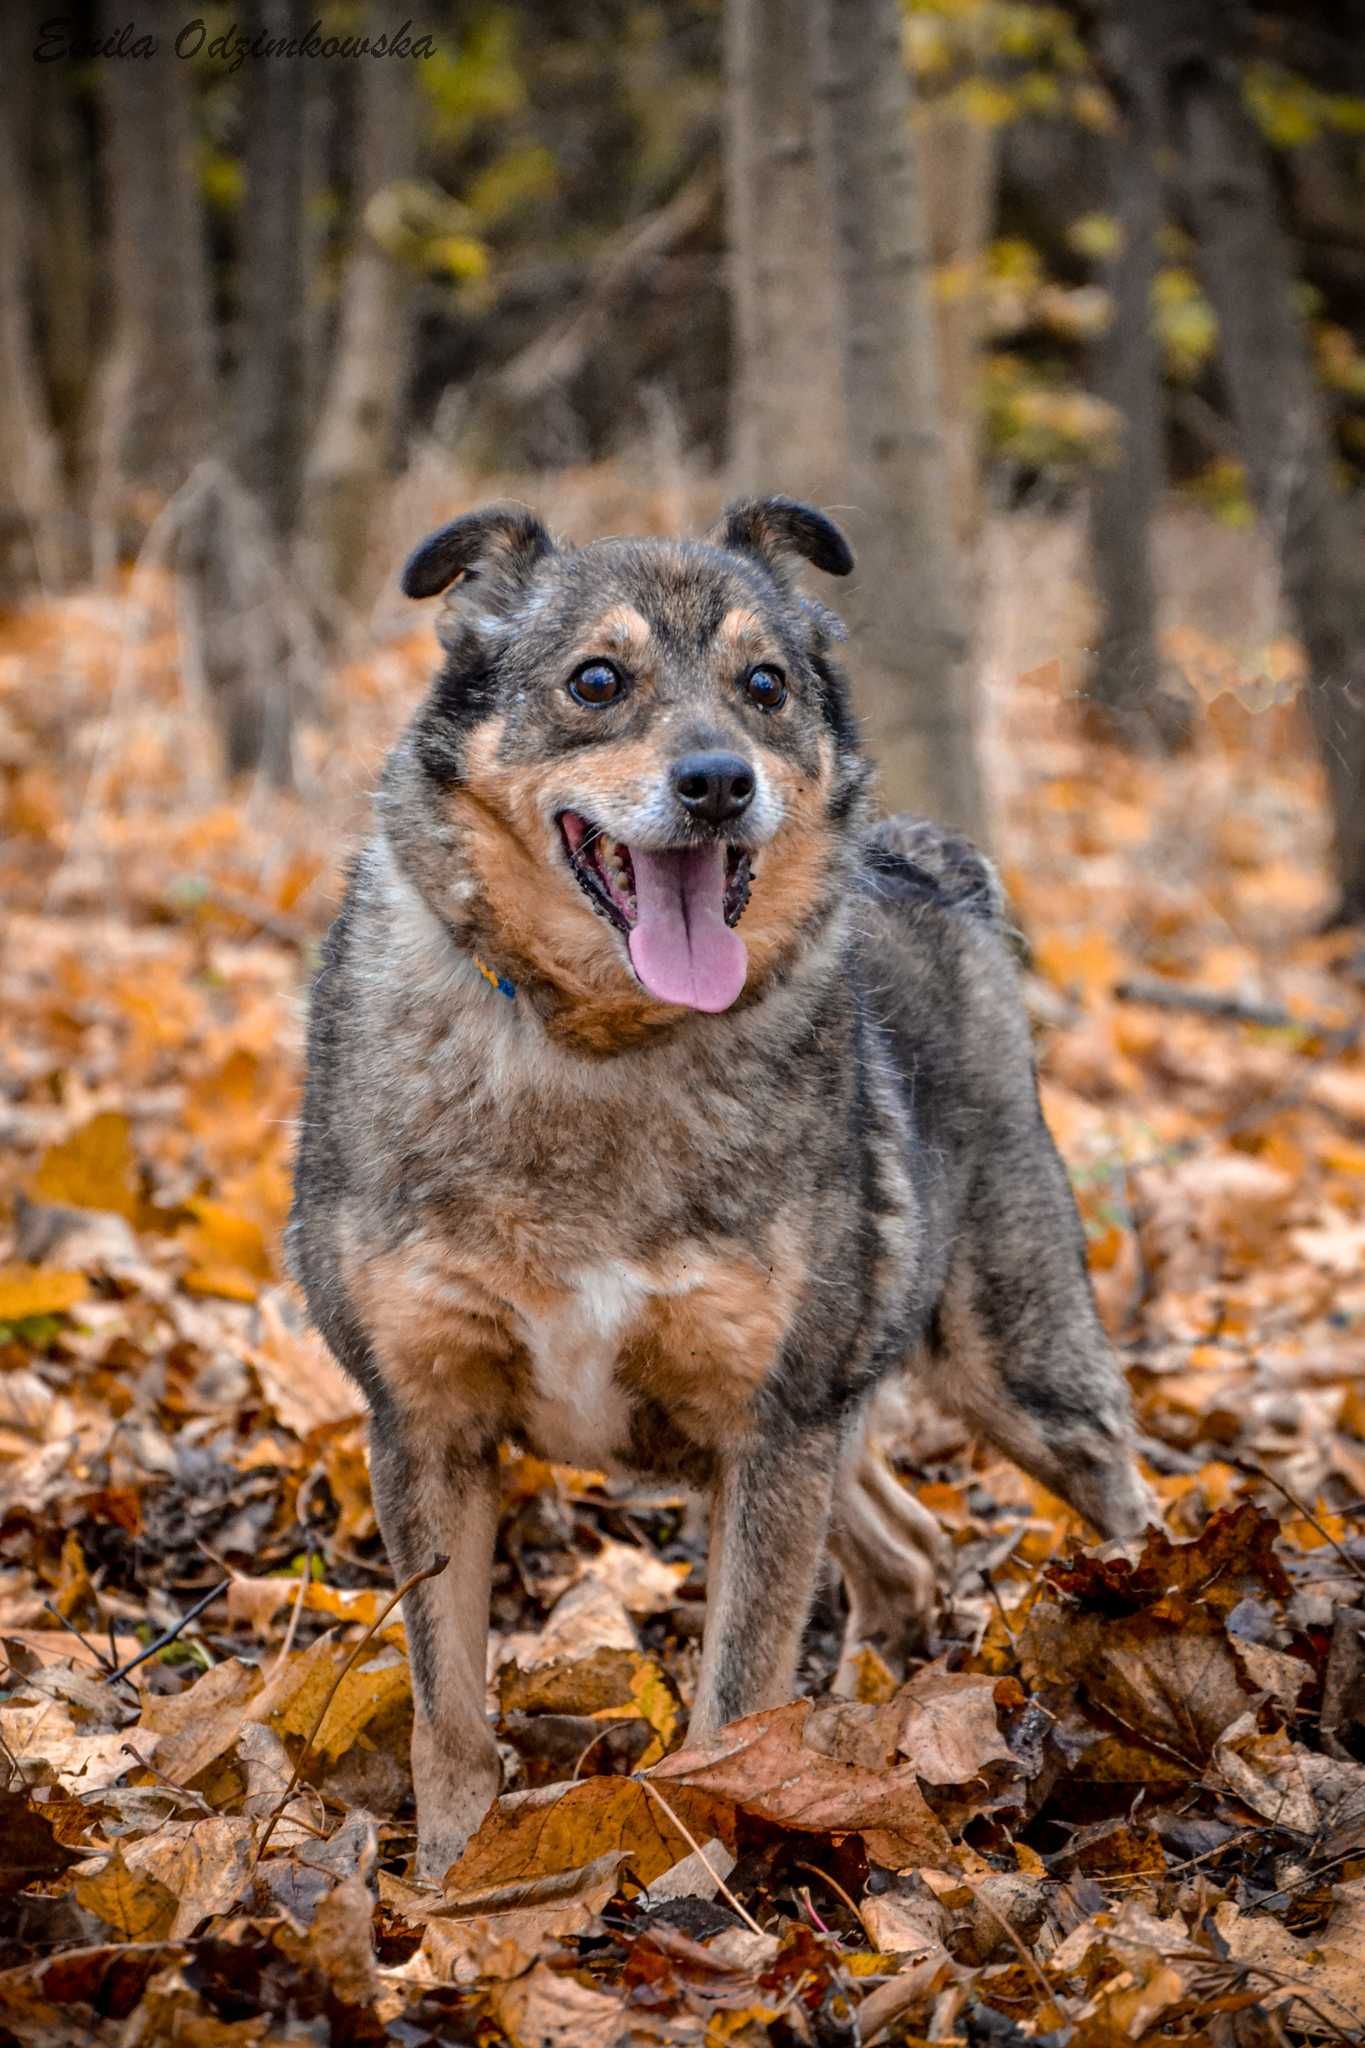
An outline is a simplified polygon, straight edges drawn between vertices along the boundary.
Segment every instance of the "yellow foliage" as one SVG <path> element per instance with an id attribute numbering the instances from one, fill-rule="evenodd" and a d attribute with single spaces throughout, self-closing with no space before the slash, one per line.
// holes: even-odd
<path id="1" fill-rule="evenodd" d="M 1153 287 L 1153 308 L 1157 331 L 1164 349 L 1170 374 L 1190 382 L 1200 373 L 1217 345 L 1218 321 L 1193 272 L 1182 266 L 1166 266 L 1159 271 Z"/>
<path id="2" fill-rule="evenodd" d="M 1123 243 L 1122 227 L 1113 215 L 1101 212 L 1091 212 L 1074 218 L 1067 229 L 1066 240 L 1076 252 L 1096 262 L 1108 261 L 1116 256 Z"/>
<path id="3" fill-rule="evenodd" d="M 557 182 L 557 170 L 554 158 L 548 149 L 538 146 L 518 149 L 501 155 L 474 177 L 465 191 L 465 201 L 472 215 L 482 223 L 493 224 L 525 207 L 554 193 Z"/>
<path id="4" fill-rule="evenodd" d="M 452 234 L 439 237 L 426 244 L 425 255 L 428 266 L 434 270 L 443 270 L 455 278 L 479 281 L 488 275 L 489 255 L 486 245 L 472 235 Z"/>

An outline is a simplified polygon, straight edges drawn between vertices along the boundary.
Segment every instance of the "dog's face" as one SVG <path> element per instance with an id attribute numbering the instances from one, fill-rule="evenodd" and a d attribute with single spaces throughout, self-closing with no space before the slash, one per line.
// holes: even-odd
<path id="1" fill-rule="evenodd" d="M 403 588 L 416 597 L 451 589 L 440 628 L 448 659 L 414 728 L 417 756 L 477 894 L 471 921 L 500 969 L 611 1013 L 602 1028 L 630 1039 L 670 1010 L 722 1011 L 767 987 L 833 905 L 866 781 L 833 651 L 838 621 L 793 589 L 785 565 L 796 555 L 840 575 L 853 565 L 843 536 L 818 513 L 777 498 L 734 506 L 711 542 L 603 540 L 581 548 L 558 547 L 531 515 L 503 507 L 470 515 L 430 537 L 407 563 Z"/>

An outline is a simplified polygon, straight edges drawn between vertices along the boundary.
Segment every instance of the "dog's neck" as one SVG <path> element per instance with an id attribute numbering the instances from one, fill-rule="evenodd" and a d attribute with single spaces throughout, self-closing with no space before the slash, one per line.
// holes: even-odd
<path id="1" fill-rule="evenodd" d="M 617 1004 L 575 1000 L 501 953 L 495 932 L 485 931 L 477 915 L 477 897 L 455 887 L 434 902 L 387 833 L 372 841 L 371 874 L 382 900 L 393 951 L 408 989 L 426 989 L 434 1008 L 451 1012 L 452 1023 L 462 1022 L 498 1064 L 525 1062 L 543 1076 L 548 1062 L 564 1082 L 578 1081 L 589 1088 L 619 1062 L 618 1055 L 668 1049 L 738 1060 L 759 1049 L 768 1058 L 782 1041 L 787 1010 L 795 1017 L 808 1009 L 813 992 L 848 974 L 849 919 L 835 910 L 801 951 L 793 970 L 729 1012 L 713 1016 L 670 1007 L 656 1023 L 651 1013 L 664 1007 L 650 1003 L 644 1024 L 636 1024 L 640 1009 L 626 985 Z"/>

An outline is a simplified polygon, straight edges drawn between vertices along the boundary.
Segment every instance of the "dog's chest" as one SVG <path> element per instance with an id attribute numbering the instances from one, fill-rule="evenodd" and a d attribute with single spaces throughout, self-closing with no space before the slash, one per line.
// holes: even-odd
<path id="1" fill-rule="evenodd" d="M 373 1332 L 377 1361 L 406 1407 L 434 1431 L 514 1436 L 550 1460 L 588 1466 L 677 1467 L 681 1446 L 712 1453 L 747 1428 L 756 1391 L 778 1364 L 796 1311 L 804 1268 L 800 1242 L 791 1237 L 770 1257 L 735 1241 L 678 1241 L 667 1254 L 624 1253 L 590 1260 L 539 1257 L 523 1230 L 514 1242 L 431 1227 L 392 1252 L 360 1257 L 351 1270 L 350 1289 Z"/>
<path id="2" fill-rule="evenodd" d="M 588 1465 L 622 1455 L 630 1435 L 630 1399 L 617 1371 L 623 1345 L 652 1295 L 647 1279 L 619 1261 L 584 1267 L 553 1290 L 552 1300 L 508 1304 L 525 1349 L 525 1383 L 518 1420 L 521 1433 L 543 1455 L 557 1461 Z"/>

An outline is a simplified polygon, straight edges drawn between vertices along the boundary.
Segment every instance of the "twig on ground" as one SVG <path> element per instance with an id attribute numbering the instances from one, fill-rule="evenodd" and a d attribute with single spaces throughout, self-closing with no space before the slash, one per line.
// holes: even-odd
<path id="1" fill-rule="evenodd" d="M 1351 1573 L 1358 1579 L 1365 1583 L 1365 1570 L 1335 1539 L 1307 1505 L 1257 1460 L 1243 1456 L 1227 1454 L 1227 1462 L 1248 1475 L 1260 1478 L 1277 1490 L 1282 1496 L 1322 1537 L 1338 1555 Z"/>
<path id="2" fill-rule="evenodd" d="M 872 1948 L 878 1946 L 864 1918 L 861 1910 L 854 1902 L 847 1891 L 826 1871 L 806 1861 L 797 1860 L 794 1866 L 816 1877 L 840 1899 L 861 1927 Z"/>
<path id="3" fill-rule="evenodd" d="M 634 1780 L 659 1804 L 668 1820 L 689 1845 L 731 1908 L 753 1932 L 762 1935 L 764 1930 L 733 1893 L 707 1857 L 703 1848 L 657 1788 L 644 1776 L 637 1773 Z"/>
<path id="4" fill-rule="evenodd" d="M 195 1807 L 205 1816 L 211 1818 L 216 1817 L 216 1811 L 202 1795 L 187 1788 L 177 1785 L 141 1754 L 131 1742 L 121 1745 L 121 1753 L 130 1756 L 137 1765 L 151 1776 L 171 1794 Z"/>
<path id="5" fill-rule="evenodd" d="M 577 1757 L 572 1775 L 571 1783 L 579 1780 L 583 1765 L 590 1753 L 619 1723 L 608 1721 L 593 1736 L 582 1749 Z"/>
<path id="6" fill-rule="evenodd" d="M 1015 1643 L 1017 1638 L 990 1568 L 983 1566 L 980 1572 L 981 1579 L 995 1607 L 1002 1625 L 1011 1643 Z"/>
<path id="7" fill-rule="evenodd" d="M 225 1580 L 210 1589 L 172 1626 L 156 1637 L 124 1665 L 106 1673 L 105 1682 L 110 1683 L 127 1677 L 129 1673 L 177 1639 L 185 1629 L 217 1598 L 227 1591 L 230 1581 Z"/>
<path id="8" fill-rule="evenodd" d="M 411 1574 L 398 1586 L 375 1620 L 356 1644 L 337 1673 L 317 1712 L 284 1791 L 271 1814 L 253 1860 L 252 1870 L 259 1866 L 273 1833 L 299 1782 L 318 1733 L 340 1685 L 366 1646 L 380 1629 L 390 1613 L 416 1585 L 439 1576 L 449 1565 L 449 1557 L 437 1553 L 430 1565 Z"/>
<path id="9" fill-rule="evenodd" d="M 1246 1023 L 1269 1029 L 1298 1028 L 1317 1036 L 1326 1036 L 1335 1028 L 1310 1018 L 1297 1017 L 1281 1005 L 1259 1003 L 1224 992 L 1157 980 L 1133 978 L 1115 983 L 1112 992 L 1116 1000 L 1202 1016 L 1211 1020 Z"/>
<path id="10" fill-rule="evenodd" d="M 1061 2008 L 1057 1994 L 1049 1984 L 1037 1959 L 1005 1916 L 979 1888 L 974 1895 L 976 1903 L 985 1909 L 1003 1931 L 1018 1954 L 1027 1974 L 1031 1976 L 1041 1992 L 1044 2006 L 1060 2019 Z"/>
<path id="11" fill-rule="evenodd" d="M 292 1604 L 290 1618 L 282 1644 L 268 1674 L 267 1683 L 272 1681 L 285 1664 L 293 1647 L 305 1599 L 311 1580 L 313 1549 L 311 1532 L 306 1535 L 304 1559 L 298 1591 Z"/>
<path id="12" fill-rule="evenodd" d="M 78 1627 L 62 1614 L 50 1598 L 43 1601 L 43 1608 L 86 1649 L 104 1675 L 106 1682 L 119 1674 L 114 1665 Z"/>

